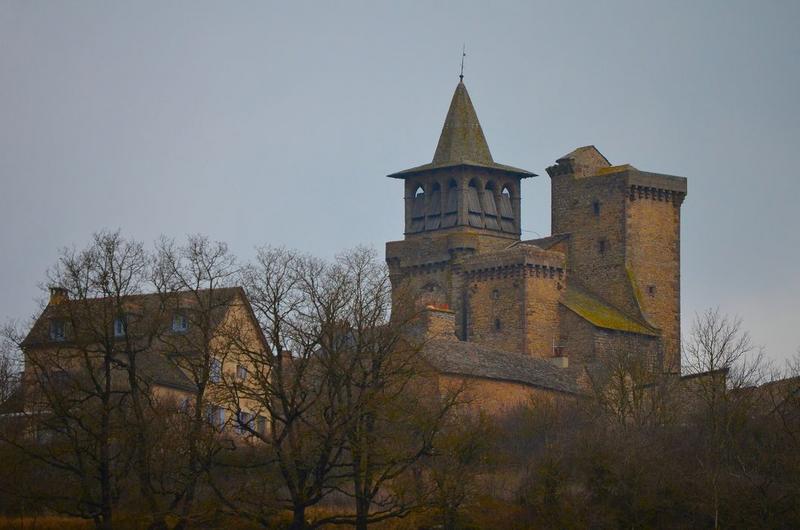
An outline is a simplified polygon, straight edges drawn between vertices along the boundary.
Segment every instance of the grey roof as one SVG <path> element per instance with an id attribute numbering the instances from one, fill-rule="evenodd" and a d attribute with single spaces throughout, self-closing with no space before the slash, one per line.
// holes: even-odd
<path id="1" fill-rule="evenodd" d="M 574 370 L 557 368 L 548 361 L 521 354 L 489 348 L 475 343 L 459 341 L 454 339 L 432 339 L 425 344 L 423 351 L 425 358 L 439 371 L 447 374 L 467 376 L 520 383 L 534 387 L 572 394 L 580 394 Z"/>
<path id="2" fill-rule="evenodd" d="M 475 110 L 463 81 L 456 87 L 432 162 L 388 175 L 394 178 L 403 178 L 408 175 L 438 169 L 461 166 L 470 166 L 512 173 L 524 178 L 537 175 L 528 171 L 494 162 Z"/>
<path id="3" fill-rule="evenodd" d="M 570 238 L 570 233 L 564 234 L 557 234 L 536 239 L 524 240 L 515 243 L 514 245 L 524 244 L 527 245 L 533 245 L 543 249 L 547 250 L 558 243 Z"/>

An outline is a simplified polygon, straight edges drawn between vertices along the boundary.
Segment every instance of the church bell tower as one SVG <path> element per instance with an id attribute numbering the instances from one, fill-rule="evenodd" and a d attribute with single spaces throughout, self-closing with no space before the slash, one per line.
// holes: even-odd
<path id="1" fill-rule="evenodd" d="M 457 328 L 463 330 L 465 317 L 461 314 L 467 296 L 461 268 L 464 259 L 474 255 L 504 249 L 521 238 L 521 180 L 536 175 L 528 171 L 497 163 L 493 159 L 463 79 L 456 86 L 433 159 L 430 163 L 387 175 L 404 181 L 405 223 L 403 241 L 387 242 L 386 257 L 390 270 L 396 299 L 403 292 L 403 306 L 430 304 L 450 308 L 456 312 Z"/>

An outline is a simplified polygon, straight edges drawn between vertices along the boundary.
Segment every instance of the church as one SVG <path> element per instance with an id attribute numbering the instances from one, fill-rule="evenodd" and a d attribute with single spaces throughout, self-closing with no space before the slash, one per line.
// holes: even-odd
<path id="1" fill-rule="evenodd" d="M 396 308 L 410 302 L 424 313 L 425 355 L 445 378 L 473 381 L 491 409 L 504 408 L 525 400 L 533 393 L 579 394 L 594 370 L 617 351 L 634 352 L 655 372 L 680 375 L 680 210 L 688 188 L 684 177 L 642 171 L 628 164 L 612 165 L 595 146 L 582 146 L 558 158 L 547 170 L 551 185 L 551 236 L 528 240 L 521 239 L 521 180 L 538 176 L 532 172 L 495 162 L 462 77 L 452 98 L 432 162 L 387 175 L 404 183 L 405 222 L 403 239 L 386 243 L 386 261 L 390 272 Z"/>

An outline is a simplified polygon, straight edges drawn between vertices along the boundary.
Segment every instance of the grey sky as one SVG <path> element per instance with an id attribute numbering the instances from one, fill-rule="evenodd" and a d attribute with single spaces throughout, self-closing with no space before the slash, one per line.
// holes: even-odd
<path id="1" fill-rule="evenodd" d="M 456 83 L 462 42 L 467 44 L 466 82 L 495 160 L 540 173 L 522 187 L 524 236 L 549 235 L 549 180 L 543 169 L 575 147 L 594 143 L 612 162 L 689 178 L 689 193 L 683 207 L 682 254 L 684 333 L 694 312 L 713 305 L 743 318 L 756 343 L 764 345 L 773 359 L 784 359 L 800 347 L 800 246 L 796 202 L 800 196 L 796 161 L 800 147 L 800 2 L 435 2 L 360 3 L 242 2 L 42 2 L 0 0 L 0 317 L 25 318 L 34 311 L 38 285 L 62 245 L 84 245 L 94 230 L 119 227 L 130 237 L 152 242 L 161 233 L 177 237 L 196 231 L 227 242 L 245 260 L 256 244 L 286 244 L 324 256 L 363 242 L 381 249 L 385 241 L 402 238 L 402 184 L 383 175 L 430 161 Z"/>

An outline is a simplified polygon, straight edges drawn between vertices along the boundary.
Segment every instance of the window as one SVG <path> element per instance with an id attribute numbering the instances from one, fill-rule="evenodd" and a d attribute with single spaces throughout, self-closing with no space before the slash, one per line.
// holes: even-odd
<path id="1" fill-rule="evenodd" d="M 190 411 L 191 407 L 190 402 L 190 398 L 186 397 L 181 400 L 179 404 L 179 412 L 186 413 Z"/>
<path id="2" fill-rule="evenodd" d="M 607 243 L 605 239 L 602 239 L 598 241 L 598 250 L 600 254 L 604 254 L 606 252 L 607 248 Z"/>
<path id="3" fill-rule="evenodd" d="M 172 331 L 178 333 L 186 332 L 188 328 L 188 321 L 185 315 L 178 313 L 173 316 L 172 325 Z"/>
<path id="4" fill-rule="evenodd" d="M 240 364 L 238 364 L 236 370 L 236 374 L 237 378 L 241 381 L 245 381 L 247 378 L 248 372 L 246 367 Z"/>
<path id="5" fill-rule="evenodd" d="M 126 334 L 127 323 L 127 319 L 124 315 L 120 317 L 117 317 L 114 321 L 114 337 L 124 337 Z"/>
<path id="6" fill-rule="evenodd" d="M 210 362 L 209 371 L 209 381 L 213 383 L 220 383 L 222 378 L 222 364 L 220 360 L 213 357 Z"/>
<path id="7" fill-rule="evenodd" d="M 495 331 L 500 331 L 502 327 L 502 323 L 501 323 L 500 319 L 495 319 L 494 323 L 494 327 Z"/>
<path id="8" fill-rule="evenodd" d="M 654 297 L 656 293 L 656 286 L 654 285 L 649 285 L 647 288 L 647 293 L 650 297 Z"/>
<path id="9" fill-rule="evenodd" d="M 255 418 L 255 430 L 258 434 L 262 435 L 266 435 L 266 418 L 260 415 Z"/>
<path id="10" fill-rule="evenodd" d="M 63 320 L 57 320 L 50 320 L 50 336 L 51 340 L 56 341 L 65 341 L 65 325 Z"/>
<path id="11" fill-rule="evenodd" d="M 593 210 L 595 216 L 599 216 L 600 214 L 601 204 L 598 200 L 594 200 L 592 204 Z"/>
<path id="12" fill-rule="evenodd" d="M 225 410 L 221 407 L 214 405 L 209 405 L 207 408 L 207 419 L 210 425 L 214 427 L 219 430 L 223 429 L 225 422 Z"/>
<path id="13" fill-rule="evenodd" d="M 237 421 L 235 426 L 235 430 L 238 434 L 243 435 L 248 433 L 254 429 L 254 420 L 255 418 L 253 414 L 242 411 L 239 411 L 237 415 Z"/>
<path id="14" fill-rule="evenodd" d="M 496 289 L 492 291 L 492 295 L 491 296 L 493 300 L 498 300 L 500 296 L 499 290 Z"/>

